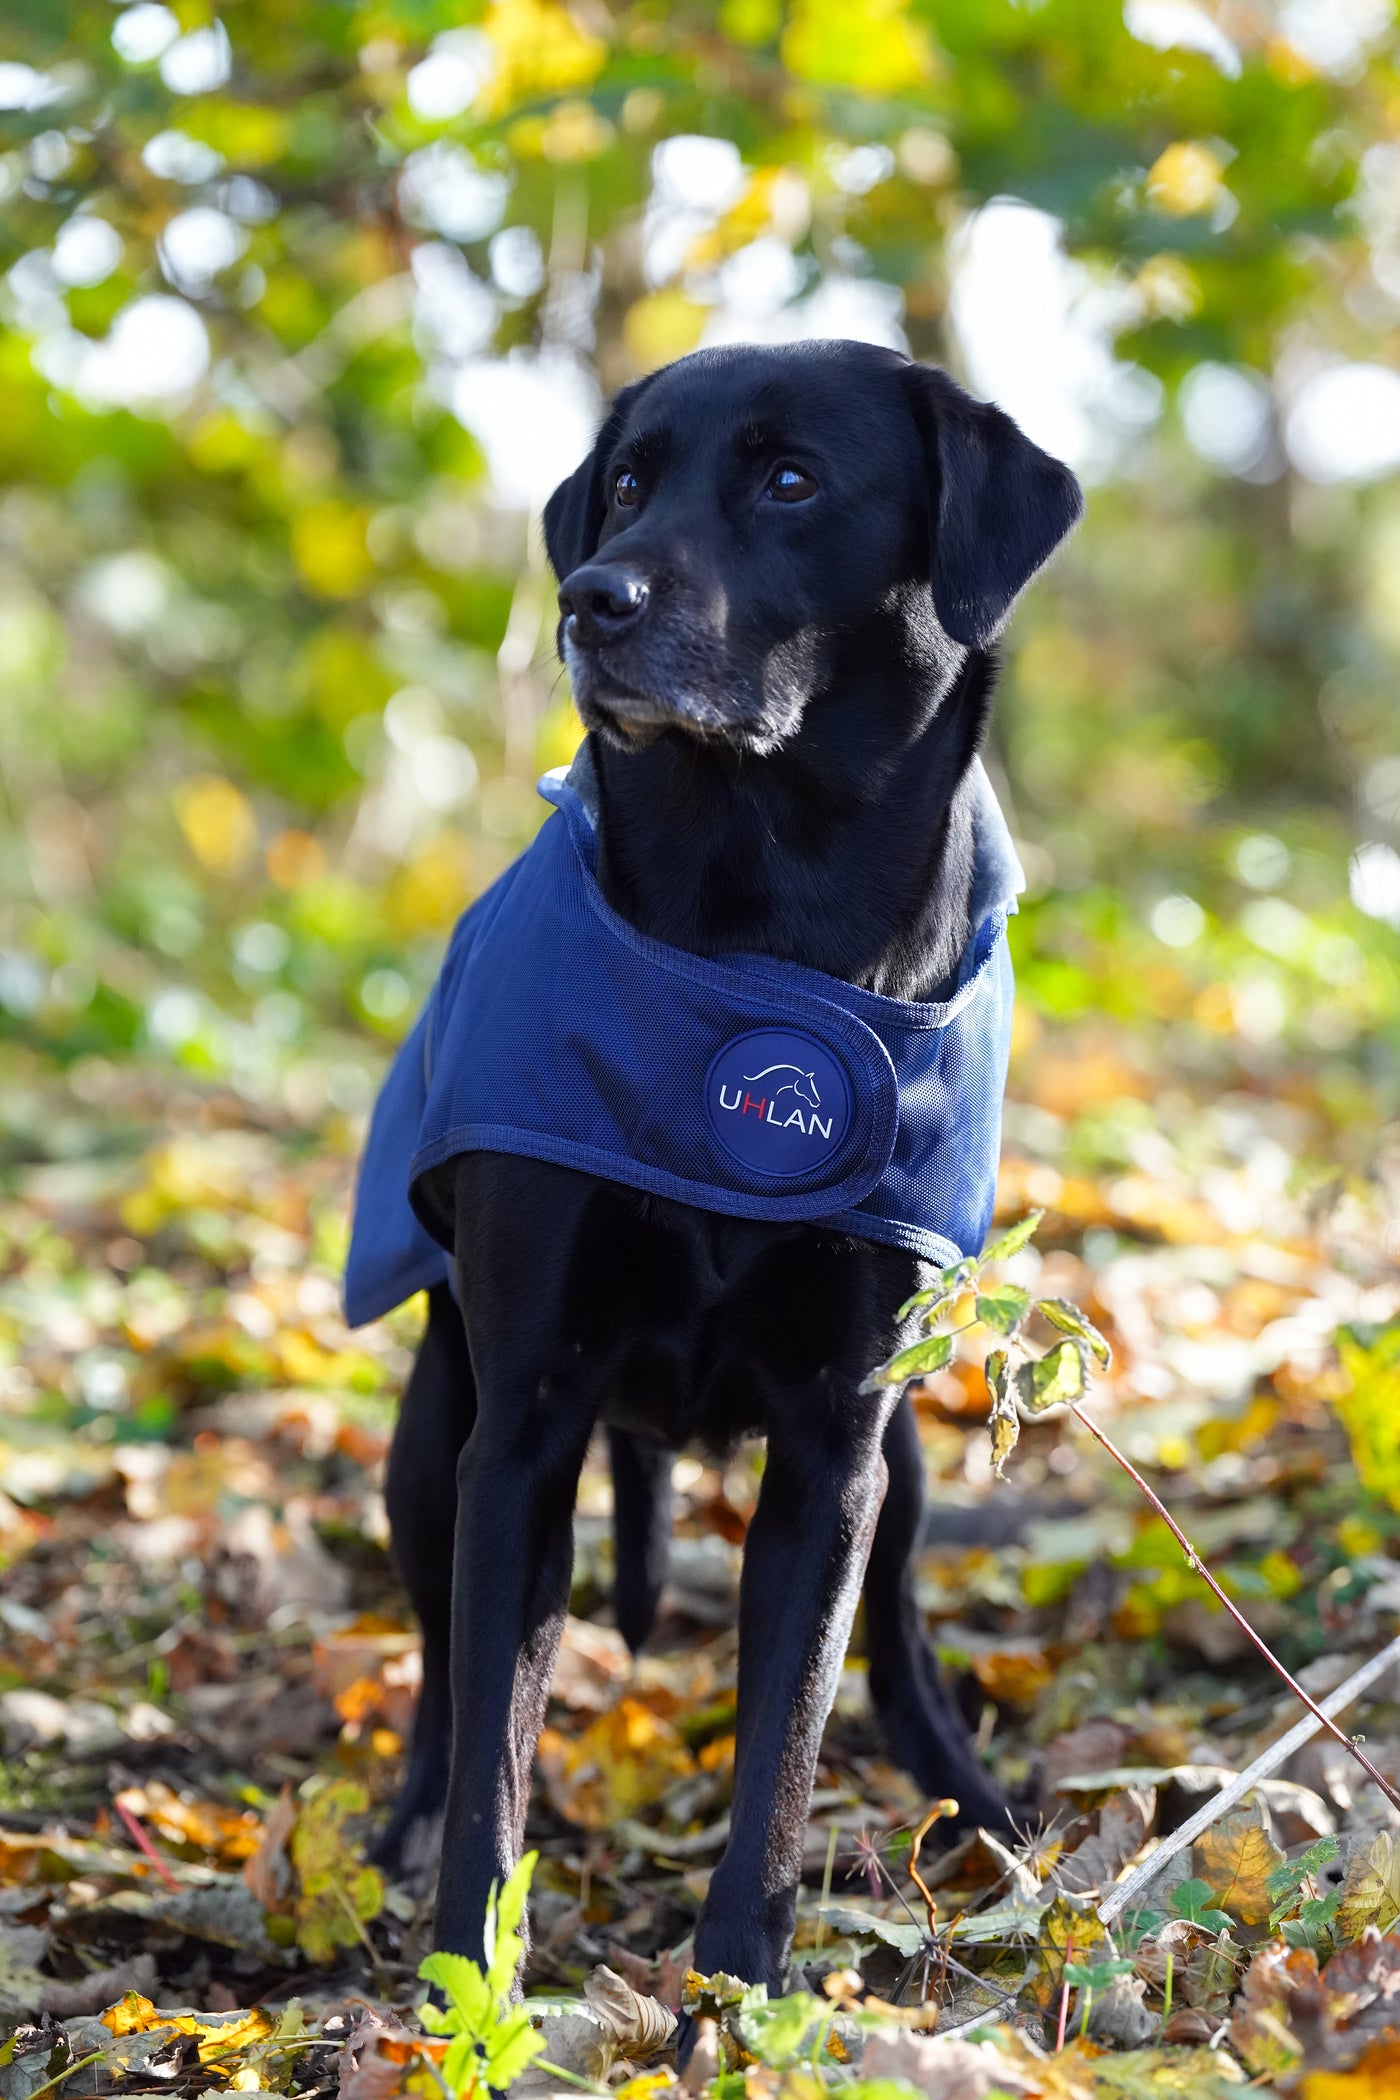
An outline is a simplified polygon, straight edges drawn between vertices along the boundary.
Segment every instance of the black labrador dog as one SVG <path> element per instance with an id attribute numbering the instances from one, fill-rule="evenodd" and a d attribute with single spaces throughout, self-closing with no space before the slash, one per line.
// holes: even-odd
<path id="1" fill-rule="evenodd" d="M 453 1250 L 458 1298 L 436 1290 L 391 1452 L 387 1493 L 394 1552 L 423 1627 L 424 1681 L 408 1774 L 380 1855 L 390 1863 L 445 1809 L 434 1943 L 480 1958 L 488 1889 L 521 1855 L 534 1752 L 569 1594 L 575 1485 L 595 1424 L 608 1423 L 617 1493 L 617 1619 L 634 1650 L 648 1634 L 664 1572 L 673 1450 L 765 1434 L 766 1468 L 742 1563 L 736 1763 L 731 1834 L 698 1918 L 694 1964 L 781 1988 L 787 1971 L 811 1782 L 862 1584 L 872 1698 L 894 1755 L 929 1797 L 954 1796 L 962 1825 L 1003 1825 L 1007 1814 L 940 1682 L 910 1572 L 924 1506 L 921 1453 L 908 1400 L 861 1382 L 897 1341 L 897 1309 L 929 1276 L 916 1257 L 810 1224 L 780 1225 L 712 1214 L 529 1158 L 475 1152 L 436 1169 L 431 1196 Z M 588 734 L 599 793 L 598 878 L 609 903 L 643 933 L 705 957 L 743 950 L 792 961 L 899 999 L 938 999 L 969 938 L 970 771 L 988 726 L 998 634 L 1016 595 L 1078 519 L 1082 501 L 1074 476 L 942 372 L 856 342 L 698 352 L 619 394 L 586 461 L 549 499 L 544 534 L 559 584 L 560 648 Z"/>

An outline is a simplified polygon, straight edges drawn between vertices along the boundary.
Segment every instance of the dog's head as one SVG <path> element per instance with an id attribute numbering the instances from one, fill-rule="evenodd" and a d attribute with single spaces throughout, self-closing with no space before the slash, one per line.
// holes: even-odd
<path id="1" fill-rule="evenodd" d="M 545 509 L 545 543 L 560 585 L 559 645 L 584 722 L 615 744 L 635 746 L 667 731 L 721 740 L 742 750 L 770 751 L 795 733 L 810 700 L 873 647 L 951 670 L 962 648 L 984 649 L 998 634 L 1018 593 L 1077 520 L 1083 503 L 1073 474 L 1030 442 L 1001 410 L 975 401 L 942 371 L 918 366 L 888 350 L 845 342 L 710 350 L 685 358 L 619 393 L 584 464 L 554 492 Z"/>

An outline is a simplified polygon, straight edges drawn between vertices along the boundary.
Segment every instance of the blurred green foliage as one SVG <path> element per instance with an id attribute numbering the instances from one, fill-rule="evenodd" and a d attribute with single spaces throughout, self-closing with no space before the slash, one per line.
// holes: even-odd
<path id="1" fill-rule="evenodd" d="M 1315 9 L 1140 2 L 1126 12 L 1085 0 L 575 0 L 277 0 L 112 7 L 104 0 L 7 0 L 0 80 L 0 383 L 0 1025 L 38 1056 L 167 1057 L 299 1116 L 364 1106 L 381 1048 L 405 1028 L 454 916 L 533 832 L 535 772 L 567 756 L 577 732 L 552 657 L 552 599 L 529 503 L 492 457 L 492 403 L 517 382 L 584 412 L 609 388 L 713 334 L 756 255 L 796 312 L 829 290 L 879 287 L 912 352 L 971 372 L 956 322 L 958 271 L 977 208 L 1010 196 L 1055 217 L 1082 313 L 1102 312 L 1103 413 L 1088 523 L 1013 624 L 995 750 L 1032 882 L 1017 938 L 1031 1030 L 1102 1011 L 1206 1064 L 1312 1059 L 1337 1097 L 1395 1072 L 1400 1014 L 1388 852 L 1400 839 L 1395 689 L 1400 643 L 1400 496 L 1364 471 L 1306 477 L 1284 440 L 1309 374 L 1393 360 L 1400 295 L 1400 71 L 1386 9 Z M 1261 403 L 1258 444 L 1229 471 L 1188 444 L 1178 406 L 1205 370 Z M 731 142 L 739 159 L 700 155 L 710 198 L 668 199 L 658 147 L 673 138 Z M 1347 865 L 1358 839 L 1371 842 L 1369 916 L 1348 900 Z"/>

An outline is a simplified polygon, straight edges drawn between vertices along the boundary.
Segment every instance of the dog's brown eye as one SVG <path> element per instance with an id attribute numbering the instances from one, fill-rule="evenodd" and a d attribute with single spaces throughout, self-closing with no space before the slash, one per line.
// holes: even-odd
<path id="1" fill-rule="evenodd" d="M 633 507 L 640 499 L 640 486 L 636 476 L 629 470 L 622 470 L 616 476 L 614 486 L 615 499 L 620 507 Z"/>
<path id="2" fill-rule="evenodd" d="M 767 486 L 767 493 L 777 501 L 787 503 L 803 502 L 811 498 L 818 491 L 814 479 L 804 471 L 790 464 L 783 464 L 776 468 Z"/>

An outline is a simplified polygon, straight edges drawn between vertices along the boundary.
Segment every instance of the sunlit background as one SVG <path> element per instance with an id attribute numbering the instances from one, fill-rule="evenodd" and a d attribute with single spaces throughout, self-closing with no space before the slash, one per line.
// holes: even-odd
<path id="1" fill-rule="evenodd" d="M 1400 1540 L 1400 38 L 1379 0 L 491 0 L 0 1 L 0 1807 L 39 1823 L 107 1813 L 116 1742 L 162 1846 L 236 1862 L 285 1783 L 351 1774 L 382 1804 L 397 1782 L 417 1662 L 386 1551 L 383 1462 L 422 1304 L 351 1337 L 337 1311 L 352 1163 L 378 1079 L 431 982 L 453 921 L 534 834 L 537 775 L 576 747 L 538 516 L 616 386 L 702 343 L 857 335 L 945 363 L 1078 469 L 1089 516 L 1013 617 L 990 758 L 1030 882 L 1013 934 L 1019 989 L 1000 1215 L 1047 1211 L 1008 1279 L 1085 1307 L 1114 1343 L 1091 1403 L 1269 1638 L 1318 1693 L 1394 1633 Z M 1255 1754 L 1261 1675 L 1175 1542 L 1062 1410 L 1028 1423 L 1003 1485 L 992 1480 L 981 1361 L 995 1336 L 968 1314 L 957 1358 L 914 1392 L 936 1514 L 917 1593 L 998 1774 L 1018 1786 L 1058 1739 L 1063 1773 L 1146 1762 L 1162 1776 Z M 610 1623 L 609 1481 L 599 1458 L 583 1474 L 570 1628 L 540 1766 L 551 1823 L 536 1904 L 582 1917 L 608 1879 L 576 1837 L 651 1815 L 659 1860 L 709 1864 L 685 1832 L 728 1799 L 736 1561 L 760 1476 L 752 1451 L 679 1462 L 668 1624 L 638 1678 Z M 907 1783 L 870 1761 L 858 1640 L 818 1798 L 882 1829 L 911 1813 Z M 106 1839 L 51 1884 L 59 1968 L 112 1867 Z M 690 1876 L 613 1924 L 643 1956 L 679 1943 L 701 1884 Z M 202 2003 L 209 1977 L 160 1940 L 163 2004 Z M 360 1969 L 355 1986 L 410 2003 L 409 1963 Z M 567 1924 L 536 1940 L 577 1981 Z M 226 1818 L 186 1843 L 197 1796 Z M 1359 1724 L 1393 1746 L 1396 1707 Z"/>
<path id="2" fill-rule="evenodd" d="M 0 1014 L 16 1082 L 62 1066 L 89 1103 L 109 1098 L 114 1066 L 225 1084 L 253 1115 L 354 1122 L 427 985 L 452 920 L 530 836 L 542 813 L 531 783 L 579 733 L 552 652 L 553 598 L 539 543 L 539 505 L 580 456 L 611 388 L 701 343 L 854 335 L 943 361 L 1075 466 L 1089 487 L 1088 523 L 1014 620 L 992 757 L 1031 880 L 1018 934 L 1021 1052 L 1064 1053 L 1064 1092 L 1012 1127 L 1026 1145 L 1079 1106 L 1089 1044 L 1115 1063 L 1119 1122 L 1152 1123 L 1161 1071 L 1247 1087 L 1286 1068 L 1363 1170 L 1400 1045 L 1395 937 L 1400 925 L 1400 364 L 1400 72 L 1389 0 L 1129 0 L 1122 11 L 1065 0 L 781 0 L 324 4 L 10 0 L 0 86 L 4 114 L 0 560 Z"/>

